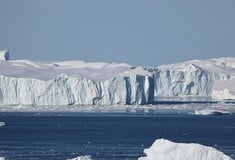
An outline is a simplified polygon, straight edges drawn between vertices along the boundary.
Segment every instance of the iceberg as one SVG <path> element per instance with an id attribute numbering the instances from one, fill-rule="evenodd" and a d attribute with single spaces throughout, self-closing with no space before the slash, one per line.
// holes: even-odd
<path id="1" fill-rule="evenodd" d="M 146 155 L 146 157 L 141 157 L 137 160 L 231 160 L 233 159 L 226 155 L 222 152 L 215 149 L 215 148 L 202 145 L 195 143 L 178 143 L 172 142 L 168 140 L 162 139 L 157 139 L 152 145 L 150 148 L 143 150 Z"/>
<path id="2" fill-rule="evenodd" d="M 214 85 L 226 80 L 230 79 L 231 77 L 235 75 L 235 58 L 216 58 L 218 59 L 200 60 L 194 60 L 181 63 L 166 65 L 161 66 L 154 70 L 154 96 L 157 97 L 211 97 L 212 88 Z"/>
<path id="3" fill-rule="evenodd" d="M 216 58 L 218 59 L 200 60 L 195 60 L 186 62 L 155 67 L 145 67 L 137 66 L 137 67 L 122 63 L 113 63 L 93 62 L 73 61 L 51 62 L 40 62 L 25 60 L 20 60 L 0 61 L 0 105 L 31 105 L 35 106 L 70 105 L 122 105 L 145 104 L 152 104 L 159 99 L 163 97 L 170 98 L 172 97 L 182 99 L 187 98 L 191 99 L 194 97 L 212 97 L 217 101 L 219 95 L 223 97 L 223 99 L 232 98 L 230 95 L 234 95 L 233 91 L 229 91 L 229 94 L 217 94 L 221 91 L 214 89 L 216 85 L 225 83 L 235 77 L 235 58 Z"/>

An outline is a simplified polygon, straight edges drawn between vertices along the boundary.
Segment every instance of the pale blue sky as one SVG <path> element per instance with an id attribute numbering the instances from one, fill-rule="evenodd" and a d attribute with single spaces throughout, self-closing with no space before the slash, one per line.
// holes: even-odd
<path id="1" fill-rule="evenodd" d="M 157 66 L 161 64 L 178 62 L 191 59 L 205 59 L 214 57 L 229 56 L 235 56 L 235 0 L 114 0 L 9 0 L 0 0 L 0 49 L 10 49 L 11 59 L 52 60 L 70 60 L 78 59 L 88 61 L 123 62 L 135 65 Z"/>

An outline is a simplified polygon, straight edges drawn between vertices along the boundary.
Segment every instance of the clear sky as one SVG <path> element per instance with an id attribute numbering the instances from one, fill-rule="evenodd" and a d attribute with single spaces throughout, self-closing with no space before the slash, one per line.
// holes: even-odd
<path id="1" fill-rule="evenodd" d="M 71 60 L 78 59 L 88 61 L 123 62 L 134 65 L 157 66 L 157 65 L 178 62 L 193 59 L 205 59 L 215 57 L 230 56 L 235 56 L 235 0 L 0 0 L 0 49 L 10 49 L 11 59 L 51 60 Z"/>

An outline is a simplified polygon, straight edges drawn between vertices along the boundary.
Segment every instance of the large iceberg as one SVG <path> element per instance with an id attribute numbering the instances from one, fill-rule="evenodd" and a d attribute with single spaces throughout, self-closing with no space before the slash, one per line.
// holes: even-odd
<path id="1" fill-rule="evenodd" d="M 153 94 L 153 74 L 140 67 L 132 68 L 131 66 L 124 64 L 109 64 L 97 62 L 98 63 L 85 63 L 81 61 L 74 61 L 51 63 L 40 63 L 24 60 L 19 60 L 15 61 L 4 61 L 0 62 L 0 104 L 5 105 L 82 105 L 80 104 L 91 105 L 132 104 L 147 104 L 151 102 Z"/>
<path id="2" fill-rule="evenodd" d="M 235 58 L 217 58 L 219 59 L 201 60 L 195 60 L 181 63 L 155 67 L 136 67 L 121 63 L 105 63 L 101 62 L 87 63 L 80 61 L 46 62 L 35 62 L 27 60 L 22 60 L 0 61 L 0 105 L 102 105 L 125 104 L 150 104 L 162 97 L 178 97 L 182 98 L 189 97 L 211 97 L 213 92 L 213 87 L 218 84 L 230 79 L 235 76 Z M 216 95 L 221 95 L 221 93 L 216 93 Z"/>
<path id="3" fill-rule="evenodd" d="M 162 139 L 157 139 L 152 145 L 149 149 L 145 149 L 144 152 L 146 155 L 146 157 L 142 157 L 137 160 L 232 160 L 232 158 L 231 158 L 215 148 L 202 145 L 195 143 L 175 143 L 168 140 Z"/>
<path id="4" fill-rule="evenodd" d="M 196 97 L 210 97 L 211 95 L 212 89 L 214 85 L 219 83 L 230 78 L 235 75 L 235 58 L 216 58 L 218 59 L 200 60 L 194 60 L 186 62 L 180 63 L 161 66 L 156 69 L 154 74 L 155 78 L 154 77 L 155 82 L 154 95 L 157 97 L 185 97 L 189 96 Z"/>

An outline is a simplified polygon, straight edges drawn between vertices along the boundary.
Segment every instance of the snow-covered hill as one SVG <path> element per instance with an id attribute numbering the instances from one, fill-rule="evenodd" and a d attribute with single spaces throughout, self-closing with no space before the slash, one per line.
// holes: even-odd
<path id="1" fill-rule="evenodd" d="M 159 97 L 209 97 L 214 93 L 212 89 L 214 85 L 218 85 L 223 81 L 231 79 L 235 76 L 235 58 L 217 58 L 219 59 L 201 60 L 195 60 L 181 63 L 162 66 L 153 68 L 145 67 L 136 67 L 125 64 L 96 62 L 94 63 L 88 63 L 81 61 L 47 62 L 36 62 L 25 60 L 0 61 L 0 105 L 6 105 L 79 105 L 83 104 L 88 105 L 94 104 L 99 105 L 126 104 L 147 104 L 152 102 Z"/>

